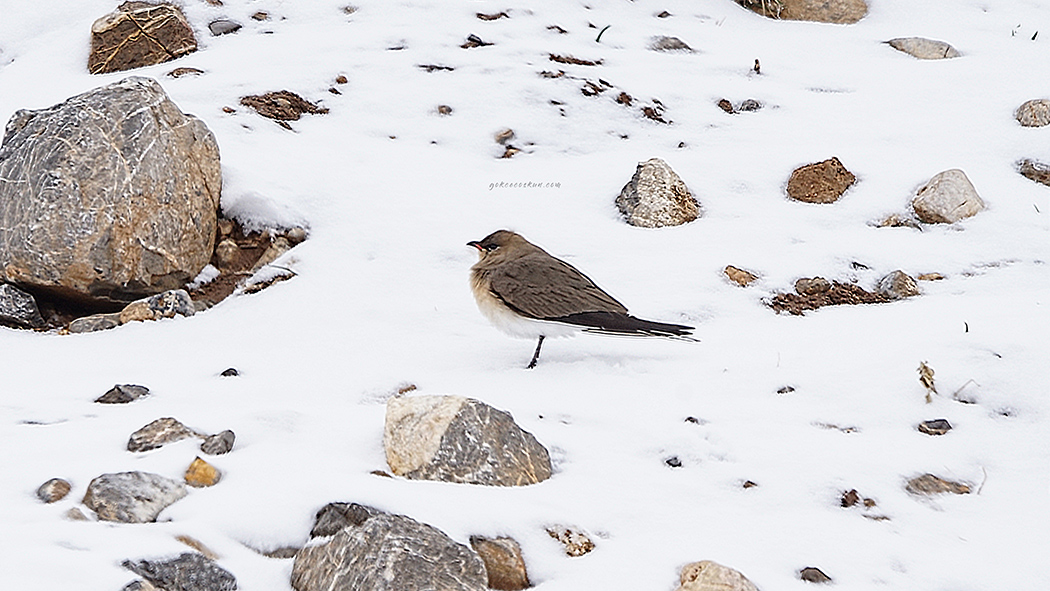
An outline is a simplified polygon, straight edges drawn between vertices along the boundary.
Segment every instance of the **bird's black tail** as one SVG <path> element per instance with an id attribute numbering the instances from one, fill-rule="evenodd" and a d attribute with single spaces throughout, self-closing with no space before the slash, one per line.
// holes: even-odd
<path id="1" fill-rule="evenodd" d="M 689 326 L 649 321 L 637 318 L 626 314 L 614 312 L 583 312 L 556 318 L 547 318 L 546 320 L 584 327 L 584 332 L 630 336 L 657 336 L 694 341 L 690 336 L 694 328 Z"/>

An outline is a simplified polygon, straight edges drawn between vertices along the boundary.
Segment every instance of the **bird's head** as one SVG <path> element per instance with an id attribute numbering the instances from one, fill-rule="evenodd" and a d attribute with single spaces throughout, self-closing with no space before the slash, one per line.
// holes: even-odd
<path id="1" fill-rule="evenodd" d="M 519 234 L 506 230 L 499 230 L 478 241 L 471 241 L 466 244 L 478 250 L 480 260 L 485 260 L 491 258 L 496 258 L 500 259 L 509 258 L 525 253 L 535 247 Z"/>

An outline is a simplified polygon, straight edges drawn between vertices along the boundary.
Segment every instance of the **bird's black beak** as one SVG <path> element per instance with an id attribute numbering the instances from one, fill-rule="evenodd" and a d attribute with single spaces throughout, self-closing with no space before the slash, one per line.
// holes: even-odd
<path id="1" fill-rule="evenodd" d="M 468 246 L 471 246 L 475 248 L 480 251 L 484 250 L 480 243 L 477 241 L 471 241 L 465 244 Z"/>

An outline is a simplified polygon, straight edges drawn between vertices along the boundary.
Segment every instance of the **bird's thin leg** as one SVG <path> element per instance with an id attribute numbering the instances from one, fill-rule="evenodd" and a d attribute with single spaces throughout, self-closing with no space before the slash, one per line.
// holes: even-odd
<path id="1" fill-rule="evenodd" d="M 530 362 L 527 366 L 527 369 L 533 369 L 537 364 L 539 357 L 541 348 L 545 337 L 544 335 L 540 335 L 538 339 L 538 343 L 533 356 Z"/>

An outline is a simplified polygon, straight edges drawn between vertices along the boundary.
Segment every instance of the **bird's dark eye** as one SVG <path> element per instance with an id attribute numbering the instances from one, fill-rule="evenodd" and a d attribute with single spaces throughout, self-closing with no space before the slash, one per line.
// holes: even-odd
<path id="1" fill-rule="evenodd" d="M 487 244 L 489 245 L 484 245 L 484 249 L 489 252 L 496 251 L 499 247 L 499 245 L 493 244 Z"/>

